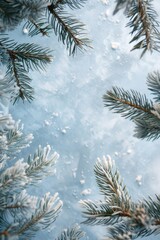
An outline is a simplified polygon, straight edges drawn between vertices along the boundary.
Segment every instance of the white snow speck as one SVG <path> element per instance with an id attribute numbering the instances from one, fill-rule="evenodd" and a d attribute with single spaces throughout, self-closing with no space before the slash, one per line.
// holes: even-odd
<path id="1" fill-rule="evenodd" d="M 62 129 L 61 132 L 62 134 L 66 134 L 67 133 L 66 129 Z"/>
<path id="2" fill-rule="evenodd" d="M 23 30 L 23 34 L 28 35 L 29 32 L 27 28 L 23 28 L 22 32 Z"/>
<path id="3" fill-rule="evenodd" d="M 105 13 L 105 16 L 108 17 L 111 15 L 109 10 L 107 9 Z"/>
<path id="4" fill-rule="evenodd" d="M 117 42 L 111 42 L 111 48 L 114 50 L 119 49 L 120 44 Z"/>
<path id="5" fill-rule="evenodd" d="M 102 0 L 100 1 L 104 4 L 108 4 L 109 0 Z"/>
<path id="6" fill-rule="evenodd" d="M 140 185 L 142 184 L 141 179 L 142 181 L 142 175 L 137 175 L 135 180 L 137 180 L 135 181 L 139 184 L 137 185 Z"/>
<path id="7" fill-rule="evenodd" d="M 44 122 L 45 126 L 49 126 L 50 125 L 49 121 L 45 120 Z"/>
<path id="8" fill-rule="evenodd" d="M 52 115 L 54 117 L 58 117 L 60 115 L 56 112 L 53 112 Z"/>
<path id="9" fill-rule="evenodd" d="M 90 195 L 92 191 L 90 188 L 84 190 L 80 193 L 83 195 Z"/>
<path id="10" fill-rule="evenodd" d="M 85 180 L 83 179 L 80 180 L 81 185 L 85 184 Z"/>
<path id="11" fill-rule="evenodd" d="M 130 150 L 129 148 L 127 151 L 127 154 L 131 154 L 132 152 L 131 148 Z"/>
<path id="12" fill-rule="evenodd" d="M 77 168 L 73 168 L 75 169 L 72 169 L 72 174 L 74 178 L 76 178 L 77 172 Z"/>
<path id="13" fill-rule="evenodd" d="M 118 152 L 113 153 L 116 155 L 114 156 L 118 156 L 119 155 Z"/>

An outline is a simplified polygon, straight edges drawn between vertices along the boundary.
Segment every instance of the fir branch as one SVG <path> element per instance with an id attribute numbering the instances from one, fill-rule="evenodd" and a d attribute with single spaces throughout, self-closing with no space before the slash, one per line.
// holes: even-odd
<path id="1" fill-rule="evenodd" d="M 116 6 L 113 12 L 114 16 L 119 10 L 124 9 L 124 12 L 127 13 L 132 5 L 134 1 L 135 0 L 116 0 Z"/>
<path id="2" fill-rule="evenodd" d="M 105 103 L 105 107 L 107 107 L 111 110 L 112 110 L 116 113 L 121 113 L 122 116 L 126 118 L 128 118 L 132 120 L 136 119 L 137 117 L 141 117 L 145 116 L 148 117 L 149 115 L 153 115 L 152 112 L 152 110 L 154 110 L 152 101 L 148 101 L 146 97 L 146 96 L 141 94 L 136 91 L 132 90 L 130 92 L 123 89 L 117 87 L 113 87 L 112 90 L 106 92 L 106 93 L 103 97 L 103 99 Z"/>
<path id="3" fill-rule="evenodd" d="M 33 135 L 31 134 L 27 135 L 27 136 L 22 133 L 23 127 L 23 125 L 20 125 L 20 121 L 17 121 L 14 126 L 15 127 L 6 132 L 6 151 L 4 150 L 2 150 L 3 154 L 7 154 L 8 158 L 10 158 L 14 156 L 18 153 L 24 148 L 25 148 L 29 146 L 33 138 Z"/>
<path id="4" fill-rule="evenodd" d="M 36 35 L 41 34 L 43 36 L 49 36 L 50 33 L 52 28 L 50 24 L 47 21 L 46 23 L 46 19 L 43 18 L 39 19 L 36 21 L 35 20 L 30 18 L 29 21 L 28 21 L 24 24 L 23 29 L 25 29 L 25 27 L 28 31 L 28 35 L 32 37 Z"/>
<path id="5" fill-rule="evenodd" d="M 14 1 L 1 0 L 0 3 L 1 14 L 0 17 L 1 25 L 0 32 L 8 30 L 12 30 L 25 19 L 31 18 L 36 19 L 37 19 L 43 15 L 44 14 L 49 3 L 49 2 L 50 1 L 46 0 L 41 1 L 37 0 L 28 1 L 24 0 L 12 0 Z"/>
<path id="6" fill-rule="evenodd" d="M 134 35 L 130 42 L 131 43 L 137 41 L 138 41 L 138 43 L 134 45 L 134 46 L 131 51 L 137 49 L 142 49 L 141 58 L 144 54 L 148 50 L 152 52 L 154 50 L 159 51 L 160 49 L 160 33 L 158 29 L 159 25 L 159 22 L 155 19 L 157 19 L 157 14 L 155 10 L 153 9 L 151 0 L 135 0 L 131 5 L 128 12 L 127 11 L 127 16 L 129 19 L 129 23 L 126 25 L 132 28 L 131 35 L 135 34 Z"/>
<path id="7" fill-rule="evenodd" d="M 105 201 L 103 202 L 96 203 L 96 204 L 91 201 L 82 201 L 80 202 L 83 207 L 87 210 L 83 212 L 86 218 L 88 219 L 83 223 L 90 224 L 112 224 L 118 221 L 122 221 L 122 218 L 131 217 L 131 214 L 132 204 L 130 196 L 129 196 L 125 186 L 124 186 L 117 170 L 113 171 L 113 163 L 110 157 L 109 156 L 107 160 L 104 156 L 102 160 L 102 162 L 99 158 L 97 162 L 96 162 L 94 170 L 96 178 L 96 181 L 99 187 L 100 191 L 105 197 Z"/>
<path id="8" fill-rule="evenodd" d="M 142 202 L 134 203 L 128 195 L 128 192 L 125 200 L 126 193 L 124 189 L 124 197 L 115 189 L 121 189 L 123 193 L 123 185 L 119 177 L 118 180 L 114 179 L 116 171 L 118 170 L 114 170 L 111 159 L 106 160 L 105 157 L 101 162 L 99 159 L 95 166 L 96 171 L 95 172 L 96 180 L 101 192 L 104 194 L 105 191 L 105 199 L 102 203 L 102 201 L 81 200 L 80 202 L 82 206 L 85 210 L 83 212 L 84 216 L 86 219 L 83 223 L 92 225 L 99 224 L 107 226 L 109 236 L 105 239 L 112 240 L 120 240 L 127 239 L 125 240 L 135 239 L 139 237 L 149 236 L 152 234 L 160 234 L 160 213 L 159 209 L 160 205 L 160 198 L 157 196 L 157 201 L 153 201 L 151 198 Z M 117 198 L 115 202 L 115 194 Z M 116 184 L 113 183 L 116 182 Z"/>
<path id="9" fill-rule="evenodd" d="M 120 222 L 122 220 L 121 217 L 122 214 L 114 214 L 114 210 L 112 208 L 108 203 L 99 201 L 99 202 L 94 203 L 93 201 L 89 200 L 82 200 L 78 202 L 81 204 L 81 205 L 85 210 L 82 211 L 83 216 L 88 219 L 82 222 L 85 224 L 92 225 L 108 225 L 116 223 L 118 220 L 119 218 Z"/>
<path id="10" fill-rule="evenodd" d="M 40 146 L 39 146 L 32 159 L 31 154 L 28 158 L 28 167 L 26 170 L 26 175 L 31 178 L 32 178 L 33 181 L 31 182 L 33 183 L 36 181 L 41 180 L 44 175 L 53 174 L 53 168 L 52 168 L 55 164 L 55 163 L 59 157 L 59 156 L 56 152 L 49 156 L 51 150 L 49 145 L 48 145 L 44 148 L 43 148 Z"/>
<path id="11" fill-rule="evenodd" d="M 0 78 L 0 96 L 1 102 L 0 104 L 3 109 L 3 101 L 4 99 L 9 102 L 11 100 L 11 96 L 15 90 L 15 83 L 16 82 L 12 81 L 11 80 L 8 76 L 4 76 L 1 80 Z"/>
<path id="12" fill-rule="evenodd" d="M 148 140 L 152 139 L 154 140 L 160 137 L 160 109 L 159 105 L 153 104 L 153 102 L 147 100 L 146 96 L 141 94 L 136 91 L 130 90 L 132 91 L 126 91 L 123 89 L 115 87 L 113 87 L 111 91 L 107 91 L 103 98 L 105 103 L 105 106 L 112 110 L 116 113 L 120 113 L 123 117 L 128 118 L 133 121 L 136 125 L 134 137 L 135 136 L 138 138 L 143 138 L 141 139 L 147 138 Z"/>
<path id="13" fill-rule="evenodd" d="M 131 35 L 133 35 L 132 39 L 131 39 L 130 43 L 134 42 L 138 42 L 133 46 L 132 51 L 136 49 L 140 49 L 142 50 L 141 57 L 149 50 L 151 53 L 154 49 L 155 50 L 159 52 L 160 50 L 160 33 L 158 29 L 159 27 L 159 23 L 157 19 L 158 14 L 157 13 L 154 9 L 152 5 L 152 0 L 116 0 L 116 6 L 114 10 L 113 14 L 116 14 L 120 9 L 124 9 L 126 11 L 124 11 L 126 16 L 129 20 L 127 26 L 131 28 Z"/>
<path id="14" fill-rule="evenodd" d="M 36 69 L 36 70 L 45 69 L 46 65 L 46 64 L 50 63 L 52 59 L 50 54 L 50 50 L 46 48 L 42 48 L 35 44 L 18 44 L 3 35 L 1 35 L 0 42 L 0 49 L 1 49 L 8 55 L 7 64 L 7 73 L 6 77 L 10 79 L 11 82 L 15 82 L 17 87 L 18 87 L 18 93 L 16 97 L 12 97 L 14 98 L 14 103 L 20 98 L 23 100 L 28 100 L 29 102 L 33 100 L 33 89 L 30 85 L 31 80 L 28 76 L 28 72 L 31 68 L 31 70 Z M 16 89 L 15 87 L 14 92 Z"/>
<path id="15" fill-rule="evenodd" d="M 7 160 L 10 160 L 16 157 L 17 152 L 18 153 L 24 148 L 29 146 L 33 138 L 32 134 L 25 135 L 22 133 L 23 127 L 23 125 L 20 125 L 20 121 L 16 122 L 15 123 L 10 115 L 8 116 L 1 116 L 0 119 L 0 172 L 1 172 L 3 168 L 3 171 Z"/>
<path id="16" fill-rule="evenodd" d="M 9 213 L 11 217 L 12 216 L 15 221 L 17 221 L 25 216 L 26 219 L 29 215 L 30 216 L 32 210 L 35 210 L 36 206 L 38 200 L 37 197 L 28 195 L 26 191 L 27 190 L 22 190 L 21 192 L 17 194 L 18 193 L 11 195 L 7 196 L 7 198 L 5 204 L 2 208 L 1 206 L 1 215 L 3 210 L 3 215 L 9 216 Z"/>
<path id="17" fill-rule="evenodd" d="M 58 8 L 62 8 L 66 6 L 72 9 L 77 9 L 81 8 L 86 1 L 87 0 L 82 0 L 76 1 L 78 0 L 52 0 L 53 7 L 55 8 L 60 7 Z"/>
<path id="18" fill-rule="evenodd" d="M 144 200 L 144 204 L 145 206 L 148 210 L 149 216 L 154 219 L 155 225 L 160 225 L 160 197 L 156 195 L 156 199 L 155 200 L 150 197 L 149 198 Z"/>
<path id="19" fill-rule="evenodd" d="M 147 78 L 147 82 L 148 88 L 152 93 L 154 96 L 154 98 L 156 102 L 160 102 L 160 72 L 158 71 L 154 71 L 153 73 L 149 73 Z"/>
<path id="20" fill-rule="evenodd" d="M 11 81 L 15 82 L 17 86 L 17 90 L 18 92 L 15 97 L 13 94 L 12 99 L 13 97 L 13 103 L 14 103 L 19 100 L 20 97 L 24 102 L 24 100 L 28 100 L 29 102 L 33 100 L 34 99 L 33 95 L 34 91 L 32 87 L 30 85 L 31 79 L 28 77 L 27 72 L 24 68 L 22 64 L 17 61 L 13 58 L 11 58 L 11 60 L 8 65 L 7 75 L 5 75 L 11 79 Z M 16 93 L 16 89 L 15 87 L 15 91 L 14 95 Z"/>
<path id="21" fill-rule="evenodd" d="M 110 227 L 108 230 L 108 234 L 110 236 L 104 239 L 108 240 L 130 240 L 135 239 L 133 234 L 130 229 L 128 225 L 127 227 L 126 224 L 121 223 L 123 224 L 118 224 L 113 227 Z"/>
<path id="22" fill-rule="evenodd" d="M 146 119 L 142 119 L 138 118 L 134 121 L 136 125 L 135 129 L 135 133 L 134 136 L 138 138 L 150 140 L 155 140 L 159 138 L 160 136 L 160 119 L 155 116 L 156 117 L 152 116 L 154 117 Z"/>
<path id="23" fill-rule="evenodd" d="M 61 232 L 60 236 L 54 240 L 78 240 L 85 236 L 85 233 L 81 230 L 79 225 L 77 224 L 73 226 L 73 227 L 65 229 L 65 230 Z"/>
<path id="24" fill-rule="evenodd" d="M 0 134 L 1 132 L 0 136 L 1 134 L 1 138 L 3 133 L 12 129 L 15 127 L 15 122 L 12 117 L 11 114 L 8 114 L 0 113 Z"/>
<path id="25" fill-rule="evenodd" d="M 11 49 L 7 49 L 7 51 L 9 55 L 11 60 L 15 60 L 22 63 L 25 70 L 27 71 L 35 69 L 37 70 L 41 69 L 45 69 L 46 65 L 52 61 L 52 57 L 50 54 L 51 51 L 49 49 L 40 47 L 38 45 L 34 44 L 24 43 L 26 44 L 17 44 Z"/>
<path id="26" fill-rule="evenodd" d="M 18 160 L 12 167 L 8 168 L 5 170 L 0 174 L 0 189 L 3 190 L 3 194 L 6 193 L 10 193 L 13 191 L 20 190 L 22 187 L 23 189 L 25 185 L 29 183 L 29 179 L 26 174 L 26 169 L 28 168 L 28 164 L 23 162 L 23 160 Z"/>
<path id="27" fill-rule="evenodd" d="M 68 50 L 70 55 L 72 54 L 73 55 L 76 53 L 77 49 L 82 50 L 86 49 L 85 48 L 90 46 L 90 42 L 89 39 L 84 37 L 85 33 L 83 32 L 84 30 L 84 24 L 80 22 L 76 19 L 72 17 L 62 10 L 56 8 L 56 10 L 53 5 L 53 4 L 49 6 L 48 5 L 49 17 L 50 21 L 52 26 L 56 36 L 57 35 L 58 35 L 58 39 L 60 42 L 61 40 L 63 44 L 66 44 L 67 50 Z"/>
<path id="28" fill-rule="evenodd" d="M 122 181 L 120 178 L 119 172 L 117 170 L 113 171 L 113 163 L 109 155 L 106 159 L 104 156 L 102 160 L 98 159 L 98 160 L 95 165 L 94 170 L 94 172 L 96 177 L 96 181 L 99 187 L 100 191 L 105 197 L 105 201 L 111 204 L 116 204 L 116 206 L 119 206 L 119 212 L 121 207 L 122 208 L 121 210 L 127 214 L 127 213 L 130 208 L 130 196 L 129 196 L 125 186 L 124 186 Z M 113 198 L 114 200 L 116 202 L 113 202 Z"/>
<path id="29" fill-rule="evenodd" d="M 21 224 L 20 222 L 20 227 L 18 227 L 18 231 L 14 234 L 20 236 L 22 240 L 23 239 L 30 238 L 34 236 L 36 231 L 40 229 L 44 229 L 50 226 L 56 219 L 61 211 L 62 207 L 62 203 L 58 198 L 58 194 L 53 195 L 55 196 L 50 196 L 48 192 L 39 202 L 35 211 L 35 212 L 29 220 Z"/>
<path id="30" fill-rule="evenodd" d="M 13 130 L 15 126 L 15 123 L 12 118 L 10 114 L 6 115 L 4 114 L 0 114 L 0 173 L 4 167 L 6 163 L 6 161 L 8 158 L 7 153 L 8 149 L 7 142 L 7 134 L 8 132 Z"/>

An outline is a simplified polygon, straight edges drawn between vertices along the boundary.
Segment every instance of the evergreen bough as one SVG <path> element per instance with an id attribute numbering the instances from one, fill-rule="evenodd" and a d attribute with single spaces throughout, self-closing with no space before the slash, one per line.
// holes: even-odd
<path id="1" fill-rule="evenodd" d="M 57 153 L 50 154 L 50 147 L 49 145 L 44 148 L 40 146 L 33 156 L 29 156 L 26 160 L 23 159 L 17 160 L 17 153 L 30 144 L 33 135 L 25 136 L 22 133 L 22 127 L 19 122 L 15 123 L 10 114 L 4 113 L 5 107 L 2 103 L 6 100 L 11 101 L 14 103 L 19 99 L 32 101 L 34 97 L 34 90 L 31 86 L 31 79 L 28 74 L 30 70 L 37 70 L 44 69 L 52 60 L 51 50 L 32 43 L 26 43 L 20 44 L 9 38 L 8 32 L 15 29 L 19 25 L 24 22 L 24 30 L 32 37 L 39 34 L 43 36 L 49 36 L 53 30 L 59 41 L 66 45 L 69 55 L 73 55 L 79 50 L 83 50 L 90 46 L 90 42 L 85 33 L 84 24 L 68 13 L 67 8 L 73 10 L 78 9 L 83 6 L 86 0 L 14 0 L 10 1 L 6 0 L 0 0 L 0 64 L 6 66 L 6 75 L 0 80 L 0 89 L 1 99 L 0 106 L 2 110 L 0 113 L 0 186 L 1 190 L 0 195 L 0 239 L 30 239 L 35 236 L 37 231 L 49 227 L 56 219 L 62 208 L 62 202 L 58 197 L 57 193 L 52 196 L 48 193 L 40 199 L 34 196 L 28 195 L 27 189 L 30 185 L 35 184 L 50 172 L 50 167 L 54 165 L 58 157 Z M 95 166 L 95 173 L 97 182 L 101 192 L 104 196 L 104 200 L 99 202 L 98 204 L 92 201 L 80 201 L 85 209 L 84 214 L 87 219 L 84 223 L 91 224 L 102 224 L 109 226 L 109 233 L 108 240 L 133 239 L 154 234 L 159 234 L 160 199 L 157 195 L 154 201 L 152 198 L 136 203 L 132 202 L 132 200 L 120 178 L 118 171 L 114 169 L 111 158 L 103 158 L 103 160 L 98 160 Z M 158 71 L 148 75 L 148 87 L 154 95 L 155 103 L 147 99 L 146 96 L 132 90 L 128 91 L 115 87 L 104 95 L 105 105 L 110 108 L 135 122 L 136 126 L 136 136 L 141 138 L 154 139 L 159 138 L 159 131 L 160 127 L 159 122 L 160 116 L 159 103 L 160 75 Z M 159 25 L 157 12 L 153 8 L 152 0 L 116 0 L 116 5 L 113 14 L 116 14 L 121 8 L 128 19 L 127 27 L 130 27 L 132 37 L 130 43 L 134 44 L 132 50 L 138 49 L 142 50 L 141 57 L 148 51 L 159 51 L 160 43 Z M 56 240 L 77 240 L 83 237 L 84 233 L 76 225 L 63 231 Z"/>
<path id="2" fill-rule="evenodd" d="M 83 50 L 91 45 L 85 34 L 84 24 L 80 22 L 75 18 L 68 14 L 66 10 L 68 6 L 72 11 L 83 6 L 85 0 L 78 1 L 74 0 L 45 0 L 41 1 L 37 0 L 15 0 L 11 1 L 3 0 L 0 3 L 0 67 L 5 66 L 6 70 L 5 76 L 0 76 L 0 137 L 0 239 L 21 239 L 31 239 L 36 236 L 37 231 L 45 230 L 54 222 L 61 212 L 63 203 L 59 198 L 57 193 L 53 194 L 47 193 L 41 198 L 29 195 L 27 191 L 30 185 L 34 186 L 46 176 L 54 173 L 53 168 L 58 157 L 57 153 L 50 154 L 50 145 L 43 148 L 39 146 L 34 155 L 29 155 L 27 159 L 18 159 L 18 154 L 21 150 L 29 145 L 33 137 L 32 135 L 25 136 L 22 132 L 23 127 L 19 122 L 15 123 L 5 106 L 10 101 L 14 103 L 21 98 L 23 101 L 28 100 L 30 103 L 34 98 L 34 90 L 31 86 L 31 79 L 28 71 L 46 69 L 46 67 L 52 60 L 51 50 L 40 46 L 34 43 L 24 43 L 20 44 L 9 38 L 9 31 L 13 30 L 22 23 L 24 23 L 24 30 L 32 37 L 39 34 L 43 36 L 49 36 L 52 30 L 58 38 L 66 47 L 70 55 L 74 55 L 78 49 Z M 57 240 L 78 240 L 84 236 L 84 232 L 81 231 L 78 225 L 75 225 L 62 231 Z"/>
<path id="3" fill-rule="evenodd" d="M 132 37 L 130 43 L 134 43 L 135 44 L 132 49 L 133 50 L 139 49 L 142 50 L 141 57 L 148 51 L 152 52 L 154 50 L 159 52 L 160 50 L 160 37 L 159 26 L 158 15 L 156 11 L 153 6 L 153 0 L 116 0 L 116 6 L 114 10 L 113 14 L 115 14 L 121 9 L 123 9 L 126 17 L 127 17 L 128 21 L 127 27 L 131 28 L 131 32 L 130 33 Z"/>
<path id="4" fill-rule="evenodd" d="M 73 10 L 78 9 L 83 6 L 86 0 L 41 0 L 43 1 L 35 0 L 15 0 L 11 1 L 3 0 L 0 3 L 0 63 L 7 65 L 7 70 L 5 78 L 8 80 L 8 84 L 12 84 L 16 87 L 12 93 L 13 103 L 20 99 L 25 100 L 32 101 L 33 99 L 34 90 L 31 86 L 31 79 L 28 75 L 29 71 L 36 69 L 36 70 L 45 69 L 46 65 L 52 61 L 51 49 L 45 48 L 33 43 L 30 44 L 26 43 L 20 44 L 9 38 L 6 32 L 13 30 L 24 21 L 24 30 L 27 31 L 28 35 L 32 37 L 39 34 L 43 36 L 49 36 L 52 30 L 58 38 L 66 47 L 70 55 L 74 55 L 79 50 L 84 50 L 88 47 L 90 47 L 90 41 L 86 36 L 85 25 L 67 12 L 67 7 Z"/>
<path id="5" fill-rule="evenodd" d="M 124 90 L 123 88 L 113 87 L 110 91 L 109 89 L 103 97 L 105 106 L 112 110 L 116 113 L 120 113 L 122 117 L 128 118 L 135 123 L 136 127 L 135 128 L 135 136 L 142 139 L 153 140 L 160 138 L 160 75 L 159 71 L 154 71 L 153 73 L 149 73 L 147 78 L 147 82 L 148 88 L 154 96 L 154 103 L 152 100 L 148 100 L 145 94 L 141 94 L 141 93 L 134 90 Z"/>
<path id="6" fill-rule="evenodd" d="M 113 161 L 110 156 L 107 156 L 97 160 L 94 168 L 94 172 L 100 192 L 104 197 L 99 201 L 87 200 L 81 200 L 80 203 L 83 209 L 83 215 L 86 220 L 82 223 L 89 225 L 101 225 L 108 229 L 104 239 L 109 240 L 129 240 L 146 237 L 147 236 L 160 234 L 160 197 L 155 194 L 155 198 L 149 197 L 140 201 L 134 202 L 128 192 Z M 135 136 L 142 139 L 154 140 L 160 138 L 160 75 L 159 71 L 155 71 L 152 73 L 148 74 L 147 81 L 148 88 L 154 96 L 154 102 L 147 99 L 146 95 L 134 90 L 126 90 L 122 88 L 114 87 L 110 90 L 107 90 L 106 94 L 103 97 L 104 105 L 111 110 L 132 121 L 136 124 L 135 132 Z M 124 13 L 129 20 L 127 26 L 131 28 L 131 32 L 132 38 L 130 43 L 135 43 L 132 50 L 138 49 L 142 50 L 141 57 L 145 54 L 147 50 L 151 51 L 155 50 L 159 52 L 160 35 L 158 30 L 159 24 L 157 18 L 158 16 L 156 12 L 153 8 L 152 1 L 144 0 L 116 0 L 116 5 L 113 14 L 116 14 L 119 10 L 124 9 Z"/>
<path id="7" fill-rule="evenodd" d="M 38 182 L 42 180 L 44 177 L 54 173 L 53 169 L 59 156 L 56 152 L 50 154 L 51 149 L 49 145 L 43 148 L 40 145 L 33 156 L 29 155 L 27 159 L 17 159 L 17 154 L 24 148 L 29 146 L 33 137 L 31 134 L 25 137 L 22 131 L 22 125 L 18 122 L 14 122 L 10 114 L 5 116 L 0 116 L 0 239 L 31 239 L 36 236 L 37 231 L 47 229 L 56 219 L 62 210 L 63 203 L 59 198 L 57 193 L 53 194 L 47 193 L 41 198 L 34 196 L 32 196 L 27 193 L 27 189 L 31 186 L 36 186 Z M 84 233 L 80 230 L 78 225 L 76 225 L 64 231 L 63 231 L 57 240 L 79 239 L 84 236 Z"/>
<path id="8" fill-rule="evenodd" d="M 137 202 L 133 202 L 131 197 L 128 192 L 113 161 L 110 156 L 107 156 L 97 160 L 94 169 L 97 184 L 101 193 L 104 198 L 98 201 L 86 200 L 81 200 L 80 203 L 83 208 L 83 216 L 87 219 L 82 223 L 89 225 L 101 225 L 107 228 L 107 236 L 103 239 L 110 240 L 130 240 L 135 239 L 139 237 L 144 237 L 149 236 L 153 234 L 160 234 L 160 199 L 158 195 L 153 199 L 150 197 Z"/>

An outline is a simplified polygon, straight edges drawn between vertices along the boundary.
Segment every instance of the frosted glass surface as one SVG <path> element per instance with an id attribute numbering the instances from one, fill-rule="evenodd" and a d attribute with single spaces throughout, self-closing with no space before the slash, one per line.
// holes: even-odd
<path id="1" fill-rule="evenodd" d="M 50 144 L 53 150 L 58 152 L 60 156 L 59 160 L 56 165 L 56 172 L 54 176 L 47 178 L 32 190 L 32 194 L 41 196 L 48 191 L 52 193 L 59 192 L 60 199 L 64 202 L 63 211 L 49 231 L 40 233 L 36 237 L 37 240 L 48 239 L 54 239 L 61 230 L 75 223 L 79 223 L 83 221 L 81 210 L 79 203 L 79 199 L 88 199 L 97 200 L 102 198 L 98 190 L 93 172 L 93 168 L 97 158 L 105 155 L 109 155 L 114 159 L 119 170 L 130 193 L 134 200 L 142 199 L 150 195 L 159 194 L 160 190 L 159 159 L 159 140 L 153 142 L 134 138 L 134 125 L 128 120 L 122 119 L 119 115 L 114 114 L 104 107 L 102 98 L 103 94 L 113 86 L 118 86 L 127 89 L 134 89 L 146 94 L 150 98 L 151 98 L 146 85 L 146 78 L 148 73 L 159 69 L 159 53 L 147 54 L 140 60 L 140 51 L 129 52 L 132 46 L 128 44 L 130 40 L 129 29 L 125 27 L 127 22 L 122 12 L 112 17 L 114 1 L 104 1 L 93 0 L 88 2 L 82 9 L 72 12 L 85 23 L 92 43 L 93 48 L 83 53 L 78 52 L 74 57 L 69 56 L 63 44 L 58 42 L 55 36 L 51 35 L 49 38 L 39 37 L 30 38 L 22 33 L 22 25 L 10 35 L 19 42 L 35 42 L 53 49 L 54 61 L 47 67 L 46 72 L 34 72 L 30 74 L 33 79 L 32 85 L 35 89 L 35 100 L 31 103 L 20 103 L 9 107 L 14 119 L 21 119 L 26 133 L 33 133 L 34 139 L 30 147 L 22 152 L 22 156 L 28 156 L 29 153 L 33 153 L 39 144 L 43 146 Z M 87 226 L 82 224 L 80 228 L 86 232 L 86 239 L 94 240 L 102 238 L 106 232 L 105 227 L 95 226 Z M 142 176 L 142 185 L 137 184 L 136 179 L 138 175 Z M 158 0 L 155 3 L 159 13 L 160 8 Z M 153 236 L 144 239 L 158 239 L 160 238 Z"/>

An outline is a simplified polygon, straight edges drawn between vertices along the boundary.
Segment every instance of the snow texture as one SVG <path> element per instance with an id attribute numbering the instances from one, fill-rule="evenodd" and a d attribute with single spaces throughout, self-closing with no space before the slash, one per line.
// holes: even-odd
<path id="1" fill-rule="evenodd" d="M 151 141 L 139 140 L 133 137 L 134 124 L 128 120 L 123 119 L 118 115 L 110 112 L 104 105 L 102 99 L 103 94 L 113 86 L 118 86 L 127 89 L 134 89 L 140 91 L 150 97 L 146 84 L 146 80 L 147 74 L 159 68 L 159 53 L 147 53 L 141 60 L 139 51 L 130 52 L 132 46 L 128 44 L 130 40 L 129 29 L 125 27 L 127 22 L 122 12 L 114 16 L 112 14 L 114 6 L 114 1 L 104 0 L 88 0 L 83 9 L 77 10 L 73 13 L 86 24 L 92 43 L 93 48 L 83 53 L 78 53 L 75 57 L 70 57 L 62 43 L 58 42 L 54 34 L 49 38 L 37 36 L 31 39 L 24 31 L 22 26 L 11 33 L 11 36 L 19 42 L 36 42 L 40 44 L 44 47 L 48 46 L 53 50 L 54 60 L 47 69 L 46 72 L 34 72 L 31 74 L 33 79 L 32 85 L 35 89 L 35 99 L 31 104 L 27 103 L 24 104 L 19 102 L 16 106 L 10 106 L 10 110 L 15 120 L 21 119 L 26 133 L 32 132 L 34 136 L 33 145 L 28 149 L 21 153 L 27 155 L 33 153 L 39 144 L 43 146 L 50 144 L 53 150 L 57 151 L 61 155 L 56 165 L 56 171 L 54 176 L 46 178 L 34 191 L 34 195 L 42 196 L 45 192 L 51 192 L 51 194 L 58 192 L 61 199 L 64 203 L 63 210 L 59 217 L 50 230 L 46 233 L 41 233 L 37 235 L 37 240 L 48 239 L 54 239 L 62 229 L 67 227 L 75 223 L 79 223 L 83 221 L 79 200 L 88 198 L 94 200 L 102 198 L 98 190 L 95 180 L 93 168 L 97 158 L 109 155 L 114 159 L 128 189 L 134 200 L 160 193 L 160 179 L 159 170 L 160 166 L 159 157 L 159 140 L 152 142 Z M 82 230 L 86 231 L 87 239 L 92 240 L 102 239 L 106 231 L 105 227 L 97 226 L 97 227 L 82 225 Z M 156 0 L 157 12 L 160 12 L 160 6 Z M 144 239 L 159 239 L 159 237 L 153 236 Z M 136 183 L 141 181 L 141 185 Z"/>

